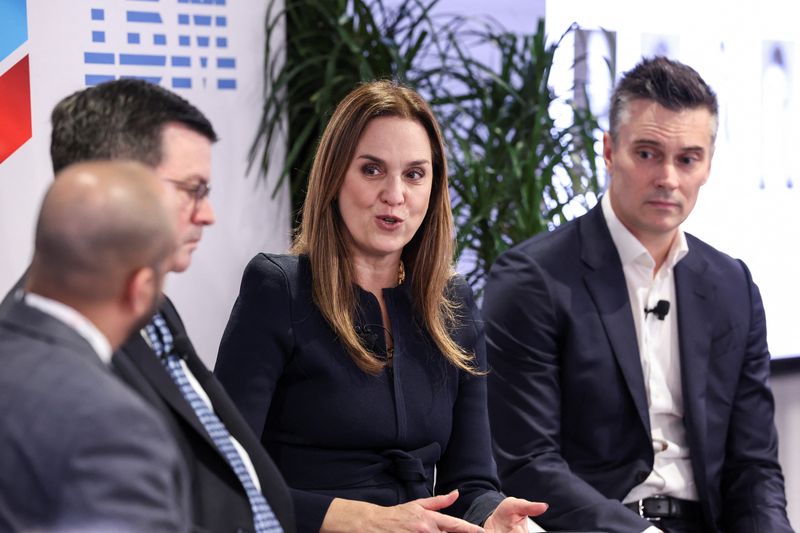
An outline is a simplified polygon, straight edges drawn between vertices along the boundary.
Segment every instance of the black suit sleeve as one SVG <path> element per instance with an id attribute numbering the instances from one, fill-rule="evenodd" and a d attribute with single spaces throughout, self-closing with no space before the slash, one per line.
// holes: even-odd
<path id="1" fill-rule="evenodd" d="M 499 491 L 499 483 L 496 476 L 496 466 L 492 457 L 488 415 L 486 407 L 487 401 L 486 379 L 484 375 L 472 375 L 462 372 L 457 396 L 453 411 L 452 431 L 448 446 L 437 466 L 436 494 L 445 494 L 454 489 L 459 489 L 459 498 L 454 505 L 442 511 L 481 525 L 505 497 Z M 486 369 L 484 327 L 473 299 L 472 291 L 460 277 L 456 283 L 457 296 L 456 301 L 461 302 L 460 309 L 463 319 L 460 329 L 454 336 L 465 351 L 475 354 L 475 366 L 483 373 Z"/>
<path id="2" fill-rule="evenodd" d="M 746 339 L 744 360 L 735 394 L 726 444 L 726 452 L 723 466 L 721 486 L 724 532 L 742 533 L 759 531 L 781 533 L 788 533 L 792 531 L 785 512 L 786 505 L 783 480 L 780 467 L 777 462 L 777 434 L 774 425 L 774 401 L 768 386 L 770 367 L 770 357 L 767 345 L 765 315 L 760 294 L 744 264 L 740 263 L 744 271 L 750 304 L 750 321 Z"/>
<path id="3" fill-rule="evenodd" d="M 553 529 L 598 529 L 619 532 L 639 533 L 649 527 L 649 523 L 632 513 L 617 501 L 607 498 L 573 472 L 562 454 L 562 355 L 574 327 L 566 316 L 571 296 L 569 287 L 558 283 L 528 255 L 520 249 L 513 249 L 501 256 L 493 266 L 485 292 L 483 313 L 486 323 L 487 351 L 490 368 L 488 379 L 488 401 L 494 447 L 503 491 L 509 495 L 549 503 L 549 510 L 536 521 Z"/>
<path id="4" fill-rule="evenodd" d="M 291 309 L 288 284 L 282 271 L 263 255 L 259 254 L 249 262 L 244 272 L 240 291 L 222 338 L 214 372 L 256 435 L 262 435 L 272 399 L 278 380 L 293 349 L 293 338 L 291 324 Z"/>

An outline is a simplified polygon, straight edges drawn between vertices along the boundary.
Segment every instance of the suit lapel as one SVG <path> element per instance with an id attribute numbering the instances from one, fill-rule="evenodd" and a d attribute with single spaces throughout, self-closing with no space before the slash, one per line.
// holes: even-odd
<path id="1" fill-rule="evenodd" d="M 264 454 L 259 453 L 261 444 L 250 429 L 246 422 L 221 385 L 198 356 L 192 344 L 188 340 L 189 352 L 184 354 L 186 363 L 192 373 L 211 401 L 213 409 L 228 431 L 247 451 L 260 479 L 267 479 L 262 459 Z M 171 331 L 185 334 L 185 330 L 179 316 L 170 302 L 166 302 L 161 311 Z"/>
<path id="2" fill-rule="evenodd" d="M 0 304 L 0 318 L 4 317 L 8 312 L 15 301 L 19 301 L 22 294 L 23 294 L 25 282 L 27 275 L 27 270 L 19 279 L 11 289 L 4 297 Z"/>
<path id="3" fill-rule="evenodd" d="M 698 251 L 697 246 L 692 247 L 693 239 L 688 234 L 689 252 L 675 267 L 675 280 L 678 315 L 678 325 L 684 412 L 684 418 L 690 443 L 692 458 L 699 460 L 705 456 L 706 444 L 706 397 L 708 360 L 711 343 L 711 324 L 714 283 L 707 275 L 708 264 Z M 701 462 L 692 461 L 696 478 L 704 473 Z M 697 479 L 698 487 L 703 485 L 704 479 Z"/>
<path id="4" fill-rule="evenodd" d="M 198 356 L 186 333 L 185 328 L 171 301 L 167 299 L 160 309 L 170 329 L 174 333 L 187 336 L 188 352 L 182 354 L 189 369 L 207 395 L 217 416 L 222 422 L 232 437 L 238 441 L 247 452 L 260 479 L 267 479 L 262 458 L 266 456 L 261 452 L 261 444 L 249 427 L 246 422 L 221 385 Z M 201 434 L 219 451 L 204 429 Z M 196 427 L 200 425 L 199 419 Z M 192 411 L 194 419 L 197 419 Z"/>
<path id="5" fill-rule="evenodd" d="M 265 479 L 264 466 L 262 462 L 261 443 L 253 432 L 216 378 L 205 366 L 199 358 L 195 356 L 193 366 L 191 357 L 187 362 L 195 375 L 198 379 L 211 400 L 215 412 L 219 418 L 225 425 L 228 431 L 243 447 L 247 451 L 259 477 L 263 483 Z M 202 369 L 194 370 L 197 365 L 202 365 Z"/>
<path id="6" fill-rule="evenodd" d="M 584 280 L 588 290 L 597 308 L 618 365 L 627 385 L 642 424 L 649 436 L 650 432 L 648 405 L 635 327 L 626 282 L 619 257 L 610 235 L 599 203 L 587 215 L 578 220 L 581 243 L 582 259 L 587 267 Z"/>
<path id="7" fill-rule="evenodd" d="M 213 446 L 214 445 L 195 413 L 169 375 L 163 364 L 138 331 L 124 345 L 123 350 L 127 353 L 132 364 L 137 367 L 161 398 L 198 433 Z"/>

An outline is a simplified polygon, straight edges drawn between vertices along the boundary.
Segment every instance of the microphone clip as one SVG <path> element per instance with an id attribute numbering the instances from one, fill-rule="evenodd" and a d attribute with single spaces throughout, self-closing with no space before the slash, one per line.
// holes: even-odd
<path id="1" fill-rule="evenodd" d="M 648 314 L 653 313 L 659 320 L 663 321 L 667 315 L 669 311 L 670 307 L 670 302 L 666 300 L 659 300 L 654 307 L 649 309 L 646 306 L 644 310 L 646 319 Z"/>

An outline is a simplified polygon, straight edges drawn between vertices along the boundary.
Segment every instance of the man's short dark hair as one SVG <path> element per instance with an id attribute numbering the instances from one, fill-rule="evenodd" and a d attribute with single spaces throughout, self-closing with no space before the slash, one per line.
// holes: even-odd
<path id="1" fill-rule="evenodd" d="M 711 136 L 716 134 L 716 124 L 718 120 L 718 101 L 715 93 L 695 70 L 685 64 L 660 56 L 650 58 L 645 58 L 631 70 L 625 73 L 613 92 L 611 99 L 610 124 L 609 133 L 615 142 L 625 112 L 629 103 L 636 100 L 651 100 L 665 108 L 674 111 L 688 109 L 705 108 L 711 113 L 715 124 Z"/>
<path id="2" fill-rule="evenodd" d="M 215 142 L 217 136 L 209 120 L 194 106 L 180 96 L 155 84 L 139 79 L 121 79 L 103 83 L 74 93 L 60 101 L 52 112 L 51 158 L 55 173 L 67 166 L 78 161 L 101 159 L 131 159 L 152 167 L 157 166 L 161 161 L 161 131 L 167 123 L 179 123 Z"/>

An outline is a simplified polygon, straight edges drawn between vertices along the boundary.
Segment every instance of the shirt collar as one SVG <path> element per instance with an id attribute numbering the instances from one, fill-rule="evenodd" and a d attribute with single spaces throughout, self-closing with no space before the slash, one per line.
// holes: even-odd
<path id="1" fill-rule="evenodd" d="M 89 343 L 103 363 L 110 364 L 112 353 L 112 348 L 107 338 L 93 323 L 73 308 L 55 300 L 33 293 L 28 292 L 24 295 L 26 304 L 59 320 L 71 327 Z"/>
<path id="2" fill-rule="evenodd" d="M 601 208 L 614 244 L 618 252 L 623 266 L 638 262 L 646 263 L 652 267 L 655 262 L 645 247 L 624 225 L 619 219 L 612 208 L 609 195 L 605 193 L 601 199 Z M 688 252 L 688 243 L 684 232 L 679 226 L 676 238 L 673 242 L 664 265 L 671 270 Z"/>

